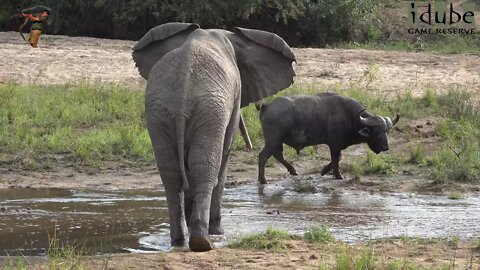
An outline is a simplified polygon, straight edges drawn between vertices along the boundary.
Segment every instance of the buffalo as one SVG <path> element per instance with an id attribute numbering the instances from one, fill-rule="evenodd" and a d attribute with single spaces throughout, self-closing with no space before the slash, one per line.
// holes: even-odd
<path id="1" fill-rule="evenodd" d="M 256 106 L 260 111 L 260 118 L 265 142 L 265 146 L 258 156 L 258 165 L 259 169 L 258 180 L 262 185 L 266 183 L 264 172 L 267 160 L 272 155 L 285 166 L 291 175 L 298 175 L 295 169 L 283 156 L 283 143 L 293 147 L 299 153 L 304 147 L 322 144 L 326 144 L 330 149 L 331 161 L 321 170 L 321 176 L 333 170 L 333 176 L 337 179 L 344 179 L 339 171 L 339 162 L 341 158 L 341 151 L 352 145 L 366 143 L 373 152 L 378 153 L 389 150 L 387 133 L 399 121 L 399 114 L 393 121 L 388 117 L 383 117 L 370 114 L 360 102 L 352 98 L 332 93 L 321 93 L 316 95 L 300 95 L 276 98 L 271 104 Z"/>

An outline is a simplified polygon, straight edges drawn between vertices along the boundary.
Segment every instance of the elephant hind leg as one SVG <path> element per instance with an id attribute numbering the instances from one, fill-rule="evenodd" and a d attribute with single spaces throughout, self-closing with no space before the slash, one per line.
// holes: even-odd
<path id="1" fill-rule="evenodd" d="M 192 136 L 189 152 L 189 158 L 188 162 L 189 168 L 188 176 L 190 180 L 194 184 L 188 192 L 192 194 L 193 204 L 189 222 L 189 229 L 190 235 L 189 246 L 192 251 L 205 251 L 213 249 L 213 245 L 210 240 L 209 235 L 210 212 L 212 201 L 212 194 L 215 188 L 218 184 L 218 178 L 221 165 L 223 145 L 219 146 L 218 141 L 222 141 L 226 127 L 222 127 L 217 132 L 211 131 L 200 131 L 196 137 Z"/>
<path id="2" fill-rule="evenodd" d="M 222 157 L 221 166 L 219 172 L 218 178 L 218 182 L 213 191 L 210 212 L 209 230 L 209 234 L 216 235 L 220 235 L 224 233 L 223 228 L 221 222 L 221 212 L 224 189 L 225 184 L 227 175 L 227 169 L 232 147 L 233 141 L 239 125 L 240 113 L 240 103 L 238 102 L 231 115 L 230 120 L 225 133 L 223 145 Z"/>
<path id="3" fill-rule="evenodd" d="M 187 227 L 185 222 L 184 201 L 184 192 L 182 188 L 183 180 L 181 174 L 176 151 L 173 147 L 174 143 L 170 140 L 170 136 L 164 132 L 167 128 L 156 123 L 155 125 L 151 123 L 148 126 L 151 140 L 157 163 L 157 165 L 165 191 L 167 201 L 170 227 L 171 245 L 174 246 L 185 246 L 186 242 L 186 237 Z"/>
<path id="4" fill-rule="evenodd" d="M 184 205 L 184 192 L 182 189 L 182 177 L 180 172 L 162 172 L 161 175 L 164 184 L 168 207 L 169 219 L 170 226 L 171 246 L 178 246 L 182 247 L 186 245 L 186 235 L 187 227 L 185 222 Z M 179 183 L 176 185 L 170 183 Z"/>
<path id="5" fill-rule="evenodd" d="M 193 192 L 193 201 L 192 208 L 189 220 L 189 231 L 190 237 L 189 242 L 189 246 L 192 251 L 202 252 L 213 249 L 213 245 L 209 237 L 209 232 L 210 210 L 214 183 L 210 180 L 213 176 L 210 172 L 214 170 L 205 165 L 195 165 L 190 167 L 190 175 L 195 178 L 195 184 Z"/>

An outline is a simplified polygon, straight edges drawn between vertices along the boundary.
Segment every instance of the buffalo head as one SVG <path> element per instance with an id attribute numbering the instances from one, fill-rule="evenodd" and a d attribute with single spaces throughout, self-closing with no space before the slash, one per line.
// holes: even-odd
<path id="1" fill-rule="evenodd" d="M 357 132 L 364 137 L 370 149 L 377 154 L 383 151 L 388 151 L 389 149 L 387 134 L 387 132 L 395 126 L 399 119 L 399 115 L 397 114 L 395 119 L 392 121 L 390 117 L 372 116 L 369 115 L 365 117 L 359 115 L 359 121 L 363 127 Z"/>

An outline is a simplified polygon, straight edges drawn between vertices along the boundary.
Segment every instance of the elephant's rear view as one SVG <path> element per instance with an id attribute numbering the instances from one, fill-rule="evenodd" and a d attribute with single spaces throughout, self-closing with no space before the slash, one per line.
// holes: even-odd
<path id="1" fill-rule="evenodd" d="M 169 23 L 152 28 L 134 47 L 133 57 L 141 75 L 148 80 L 145 99 L 145 113 L 147 125 L 161 178 L 166 192 L 169 214 L 171 242 L 172 246 L 184 246 L 186 242 L 186 235 L 189 234 L 189 247 L 195 251 L 206 251 L 213 248 L 208 234 L 223 234 L 220 213 L 227 166 L 231 147 L 238 125 L 240 108 L 286 88 L 293 82 L 294 72 L 292 66 L 295 56 L 287 44 L 275 34 L 257 30 L 235 28 L 235 33 L 219 29 L 203 30 L 197 24 L 177 23 Z"/>

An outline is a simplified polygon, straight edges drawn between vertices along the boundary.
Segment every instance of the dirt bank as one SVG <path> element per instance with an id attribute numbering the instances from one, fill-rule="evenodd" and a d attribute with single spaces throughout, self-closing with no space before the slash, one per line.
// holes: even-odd
<path id="1" fill-rule="evenodd" d="M 375 79 L 370 86 L 379 91 L 391 93 L 410 90 L 415 93 L 421 93 L 427 86 L 442 90 L 452 86 L 464 86 L 473 91 L 480 91 L 480 56 L 470 55 L 445 55 L 430 53 L 358 50 L 320 49 L 304 48 L 306 49 L 294 49 L 297 58 L 296 73 L 296 83 L 346 84 L 360 81 L 369 65 L 378 65 L 378 72 L 375 72 Z M 0 83 L 5 81 L 12 80 L 22 83 L 57 84 L 79 80 L 117 82 L 132 85 L 144 85 L 144 80 L 139 76 L 131 57 L 131 49 L 136 42 L 132 41 L 99 39 L 86 37 L 75 37 L 42 35 L 39 49 L 32 49 L 23 41 L 17 32 L 0 32 L 0 55 L 4 60 L 0 62 Z"/>

